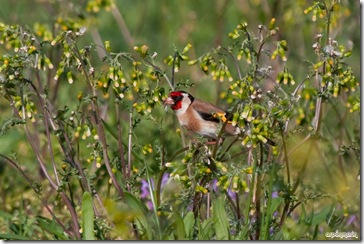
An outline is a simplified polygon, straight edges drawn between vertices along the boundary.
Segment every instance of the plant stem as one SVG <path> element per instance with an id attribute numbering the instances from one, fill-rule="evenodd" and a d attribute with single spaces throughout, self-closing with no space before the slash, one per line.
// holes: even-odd
<path id="1" fill-rule="evenodd" d="M 123 173 L 123 177 L 127 180 L 127 163 L 124 157 L 124 148 L 122 142 L 122 129 L 121 125 L 120 112 L 119 104 L 117 101 L 115 104 L 116 117 L 117 129 L 118 133 L 117 138 L 119 150 L 119 155 Z"/>
<path id="2" fill-rule="evenodd" d="M 260 176 L 263 162 L 263 153 L 262 144 L 261 142 L 259 143 L 260 147 L 260 159 L 258 160 L 256 156 L 256 161 L 255 166 L 258 170 L 256 173 L 255 195 L 255 199 L 256 218 L 256 225 L 255 240 L 258 240 L 260 236 L 261 226 L 261 186 L 262 180 Z"/>
<path id="3" fill-rule="evenodd" d="M 284 136 L 284 131 L 280 127 L 282 140 L 283 145 L 284 159 L 286 167 L 287 178 L 287 182 L 290 187 L 291 182 L 290 179 L 290 171 L 288 157 L 287 152 L 287 148 Z"/>
<path id="4" fill-rule="evenodd" d="M 130 178 L 131 174 L 131 170 L 132 152 L 132 142 L 133 124 L 133 107 L 129 113 L 129 124 L 128 141 L 128 163 L 127 178 Z"/>
<path id="5" fill-rule="evenodd" d="M 97 93 L 95 87 L 92 82 L 87 70 L 84 62 L 81 64 L 82 70 L 87 82 L 86 83 L 88 88 L 90 92 L 94 96 L 91 100 L 91 104 L 93 115 L 94 121 L 96 125 L 97 133 L 102 148 L 104 161 L 106 167 L 109 175 L 118 193 L 123 200 L 124 196 L 124 192 L 122 188 L 117 181 L 112 169 L 109 158 L 108 153 L 108 146 L 103 125 L 99 109 L 97 102 Z M 75 42 L 72 46 L 72 50 L 79 60 L 83 60 L 79 50 Z"/>

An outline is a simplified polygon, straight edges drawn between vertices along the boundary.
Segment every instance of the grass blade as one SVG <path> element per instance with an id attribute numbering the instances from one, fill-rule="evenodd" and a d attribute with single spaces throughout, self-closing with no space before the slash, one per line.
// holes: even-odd
<path id="1" fill-rule="evenodd" d="M 213 227 L 213 219 L 211 218 L 209 218 L 203 221 L 202 225 L 200 221 L 197 221 L 198 233 L 198 240 L 211 240 L 214 232 Z"/>
<path id="2" fill-rule="evenodd" d="M 56 222 L 52 220 L 41 216 L 37 216 L 37 222 L 40 227 L 44 230 L 51 234 L 58 240 L 68 240 L 70 239 L 64 232 L 61 226 L 59 226 Z"/>
<path id="3" fill-rule="evenodd" d="M 16 234 L 6 234 L 0 233 L 0 239 L 5 240 L 30 240 L 30 239 L 24 236 Z"/>

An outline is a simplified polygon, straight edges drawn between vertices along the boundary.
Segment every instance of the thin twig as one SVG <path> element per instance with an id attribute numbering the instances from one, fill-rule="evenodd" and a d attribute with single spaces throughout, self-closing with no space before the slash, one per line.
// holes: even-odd
<path id="1" fill-rule="evenodd" d="M 284 158 L 285 163 L 286 167 L 287 179 L 288 185 L 290 185 L 290 171 L 288 157 L 287 152 L 286 141 L 285 143 L 284 133 L 282 129 L 283 128 L 280 128 L 282 139 L 283 146 Z"/>
<path id="2" fill-rule="evenodd" d="M 169 79 L 165 72 L 164 72 L 157 66 L 147 60 L 144 60 L 147 64 L 151 66 L 160 74 L 165 78 L 167 82 L 171 89 L 172 90 L 176 89 L 175 88 L 171 81 Z"/>
<path id="3" fill-rule="evenodd" d="M 38 91 L 32 83 L 31 84 L 31 85 L 33 89 L 36 93 L 41 107 L 43 111 L 43 120 L 45 128 L 45 130 L 48 142 L 47 145 L 48 150 L 51 161 L 54 174 L 56 179 L 57 185 L 61 184 L 60 183 L 58 176 L 58 174 L 54 157 L 52 142 L 50 135 L 49 126 L 48 121 L 50 120 L 48 111 L 46 103 L 44 98 L 40 95 Z M 36 69 L 36 79 L 40 88 L 40 92 L 42 93 L 44 92 L 40 76 L 39 71 L 40 70 Z"/>
<path id="4" fill-rule="evenodd" d="M 129 113 L 129 124 L 128 141 L 128 165 L 127 176 L 129 179 L 131 175 L 131 171 L 132 151 L 132 142 L 133 124 L 133 107 Z"/>

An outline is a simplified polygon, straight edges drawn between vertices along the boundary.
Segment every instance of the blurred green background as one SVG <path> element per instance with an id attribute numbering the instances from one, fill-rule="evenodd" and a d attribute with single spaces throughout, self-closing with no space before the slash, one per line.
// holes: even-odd
<path id="1" fill-rule="evenodd" d="M 121 15 L 112 11 L 101 10 L 97 13 L 85 11 L 87 1 L 51 0 L 1 0 L 0 21 L 11 24 L 27 25 L 31 28 L 37 22 L 52 28 L 53 21 L 58 18 L 78 18 L 83 20 L 84 24 L 88 29 L 89 39 L 92 43 L 92 31 L 97 30 L 103 41 L 109 40 L 112 44 L 112 51 L 130 51 L 134 45 L 146 43 L 163 58 L 174 51 L 174 45 L 181 50 L 187 43 L 192 43 L 194 55 L 199 56 L 213 48 L 221 45 L 225 45 L 230 41 L 226 37 L 240 21 L 246 21 L 251 29 L 256 31 L 259 24 L 268 24 L 271 18 L 276 18 L 276 24 L 280 29 L 278 39 L 287 39 L 288 49 L 289 69 L 294 70 L 296 80 L 300 80 L 305 77 L 304 60 L 313 60 L 315 55 L 312 49 L 314 41 L 313 33 L 323 33 L 323 29 L 311 24 L 312 13 L 305 15 L 304 11 L 313 1 L 299 0 L 295 1 L 273 0 L 231 0 L 211 1 L 195 0 L 173 1 L 164 0 L 148 1 L 139 0 L 129 1 L 115 1 Z M 354 68 L 354 72 L 359 76 L 360 72 L 359 60 L 360 56 L 360 5 L 359 1 L 344 1 L 340 2 L 342 8 L 338 13 L 338 21 L 332 23 L 333 29 L 331 33 L 332 37 L 342 44 L 349 46 L 353 45 L 353 55 L 349 64 Z M 201 78 L 201 74 L 191 73 L 189 78 L 196 79 Z"/>

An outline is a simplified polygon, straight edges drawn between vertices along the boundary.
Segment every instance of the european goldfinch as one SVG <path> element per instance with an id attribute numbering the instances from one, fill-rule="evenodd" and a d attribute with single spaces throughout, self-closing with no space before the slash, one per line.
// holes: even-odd
<path id="1" fill-rule="evenodd" d="M 212 104 L 195 98 L 190 94 L 184 91 L 174 91 L 169 94 L 168 98 L 163 101 L 164 105 L 168 105 L 175 113 L 178 119 L 179 123 L 189 131 L 200 135 L 204 137 L 213 139 L 217 139 L 219 131 L 223 123 L 226 119 L 230 119 L 230 115 L 220 108 Z M 233 136 L 234 135 L 239 135 L 241 132 L 240 128 L 232 125 L 231 123 L 227 123 L 225 127 L 225 134 Z"/>
<path id="2" fill-rule="evenodd" d="M 245 131 L 237 126 L 235 126 L 231 123 L 232 115 L 220 108 L 212 104 L 195 98 L 187 92 L 183 91 L 173 91 L 169 93 L 169 96 L 163 102 L 164 105 L 169 106 L 174 110 L 180 124 L 189 131 L 207 138 L 218 140 L 218 134 L 224 122 L 228 119 L 228 121 L 225 125 L 223 137 L 228 136 L 239 136 Z M 267 139 L 267 144 L 276 145 L 273 141 Z"/>

